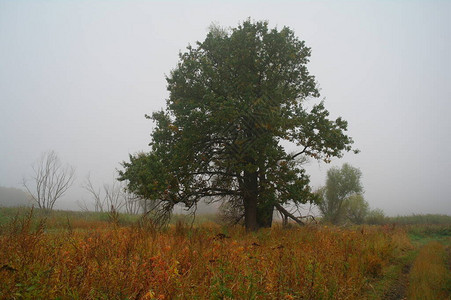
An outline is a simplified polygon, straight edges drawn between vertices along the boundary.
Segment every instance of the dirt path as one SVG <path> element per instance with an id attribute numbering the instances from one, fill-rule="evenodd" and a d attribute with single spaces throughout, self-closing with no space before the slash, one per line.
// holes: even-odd
<path id="1" fill-rule="evenodd" d="M 433 241 L 421 246 L 419 250 L 401 265 L 397 272 L 397 277 L 392 279 L 390 287 L 386 290 L 381 299 L 396 300 L 402 300 L 407 299 L 407 294 L 414 293 L 414 299 L 449 299 L 451 289 L 446 287 L 443 282 L 443 278 L 449 276 L 446 270 L 451 270 L 451 247 Z M 430 264 L 434 266 L 432 273 L 429 273 L 429 268 L 424 269 L 424 266 Z M 437 272 L 436 266 L 443 267 L 441 272 Z M 443 254 L 446 255 L 446 262 L 443 261 Z M 409 290 L 409 284 L 413 284 L 412 289 Z M 437 249 L 437 245 L 443 247 Z M 417 289 L 418 286 L 422 288 Z"/>
<path id="2" fill-rule="evenodd" d="M 408 276 L 410 271 L 411 265 L 411 263 L 407 264 L 402 265 L 402 270 L 397 279 L 392 285 L 384 294 L 383 298 L 381 299 L 392 300 L 396 300 L 407 299 L 406 295 L 407 291 L 408 283 Z"/>

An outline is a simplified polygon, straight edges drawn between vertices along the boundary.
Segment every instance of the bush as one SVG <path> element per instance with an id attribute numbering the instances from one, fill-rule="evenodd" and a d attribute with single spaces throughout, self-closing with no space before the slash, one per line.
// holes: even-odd
<path id="1" fill-rule="evenodd" d="M 366 218 L 365 223 L 373 225 L 379 225 L 387 223 L 388 220 L 384 213 L 382 209 L 373 209 L 368 213 Z"/>

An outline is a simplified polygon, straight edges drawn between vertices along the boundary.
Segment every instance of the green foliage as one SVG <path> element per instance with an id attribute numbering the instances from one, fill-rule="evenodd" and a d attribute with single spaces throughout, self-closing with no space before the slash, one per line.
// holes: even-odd
<path id="1" fill-rule="evenodd" d="M 382 209 L 372 209 L 374 210 L 370 210 L 365 220 L 365 223 L 369 224 L 376 225 L 386 224 L 388 220 L 384 213 Z"/>
<path id="2" fill-rule="evenodd" d="M 316 200 L 309 187 L 309 178 L 301 164 L 300 157 L 307 156 L 328 162 L 333 157 L 341 157 L 344 151 L 351 151 L 352 139 L 343 133 L 347 130 L 347 122 L 341 119 L 331 120 L 323 102 L 315 105 L 308 111 L 304 106 L 305 99 L 319 96 L 314 76 L 310 75 L 306 65 L 309 61 L 310 49 L 288 27 L 269 29 L 266 22 L 245 21 L 236 28 L 227 31 L 213 26 L 204 41 L 188 47 L 186 52 L 180 54 L 179 63 L 167 78 L 169 97 L 166 110 L 155 112 L 147 117 L 156 123 L 151 142 L 152 152 L 130 156 L 130 162 L 123 162 L 124 170 L 119 172 L 120 180 L 128 180 L 128 190 L 144 198 L 158 200 L 164 208 L 159 210 L 169 212 L 177 202 L 191 209 L 202 199 L 225 198 L 241 210 L 247 228 L 253 230 L 263 226 L 271 226 L 274 204 L 303 203 Z M 281 141 L 289 141 L 299 146 L 299 152 L 288 154 L 281 145 Z"/>
<path id="3" fill-rule="evenodd" d="M 318 190 L 317 193 L 320 196 L 321 200 L 319 204 L 319 208 L 325 220 L 335 224 L 345 221 L 349 217 L 354 221 L 358 220 L 360 222 L 362 217 L 364 216 L 368 206 L 361 195 L 358 196 L 363 190 L 360 180 L 362 174 L 360 170 L 346 163 L 341 168 L 335 167 L 328 170 L 327 175 L 326 186 Z"/>
<path id="4" fill-rule="evenodd" d="M 364 222 L 369 210 L 369 206 L 368 202 L 366 202 L 361 194 L 353 194 L 347 198 L 345 202 L 346 214 L 347 219 L 356 224 L 361 224 Z"/>
<path id="5" fill-rule="evenodd" d="M 421 228 L 421 230 L 428 230 L 432 228 L 436 228 L 433 226 L 437 224 L 437 228 L 448 228 L 448 232 L 450 231 L 451 221 L 451 216 L 447 215 L 433 214 L 415 214 L 403 216 L 389 217 L 385 216 L 384 212 L 380 209 L 375 209 L 370 211 L 365 219 L 365 223 L 372 224 L 387 224 L 410 225 L 415 225 L 409 229 L 410 231 L 414 228 Z M 426 235 L 436 234 L 434 232 L 427 232 Z M 428 225 L 426 226 L 420 226 L 414 227 L 417 225 Z"/>
<path id="6" fill-rule="evenodd" d="M 439 241 L 445 245 L 451 246 L 451 223 L 445 224 L 425 224 L 417 223 L 419 224 L 405 225 L 408 229 L 409 236 L 412 241 L 418 244 L 423 245 L 433 240 Z"/>
<path id="7" fill-rule="evenodd" d="M 446 224 L 451 225 L 451 216 L 447 215 L 433 214 L 411 214 L 413 215 L 405 216 L 398 216 L 390 218 L 390 222 L 392 223 L 401 224 Z"/>

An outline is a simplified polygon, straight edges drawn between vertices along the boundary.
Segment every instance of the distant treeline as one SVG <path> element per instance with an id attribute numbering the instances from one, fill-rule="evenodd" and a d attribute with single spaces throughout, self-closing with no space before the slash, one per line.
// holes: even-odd
<path id="1" fill-rule="evenodd" d="M 451 224 L 451 216 L 447 215 L 435 214 L 413 214 L 409 216 L 400 216 L 387 218 L 389 223 L 404 224 L 408 225 L 409 224 Z"/>
<path id="2" fill-rule="evenodd" d="M 6 207 L 27 206 L 31 206 L 32 203 L 28 194 L 22 190 L 17 188 L 7 187 L 0 186 L 0 206 Z"/>

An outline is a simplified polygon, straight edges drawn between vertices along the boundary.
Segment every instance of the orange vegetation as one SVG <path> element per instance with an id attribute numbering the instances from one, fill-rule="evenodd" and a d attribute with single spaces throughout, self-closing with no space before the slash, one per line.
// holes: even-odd
<path id="1" fill-rule="evenodd" d="M 428 244 L 423 247 L 415 260 L 409 276 L 409 287 L 408 291 L 409 299 L 433 300 L 440 299 L 448 299 L 449 295 L 451 279 L 450 271 L 447 267 L 446 252 L 445 247 L 441 244 L 435 241 Z"/>
<path id="2" fill-rule="evenodd" d="M 216 225 L 205 225 L 191 229 L 181 224 L 160 231 L 139 226 L 121 227 L 114 225 L 63 229 L 46 231 L 44 224 L 32 230 L 28 219 L 1 227 L 0 234 L 0 298 L 83 299 L 233 299 L 361 299 L 370 288 L 370 282 L 382 274 L 385 266 L 395 257 L 397 252 L 410 245 L 402 228 L 367 227 L 354 230 L 322 226 L 300 228 L 285 230 L 277 227 L 248 234 L 241 227 L 223 228 Z"/>

